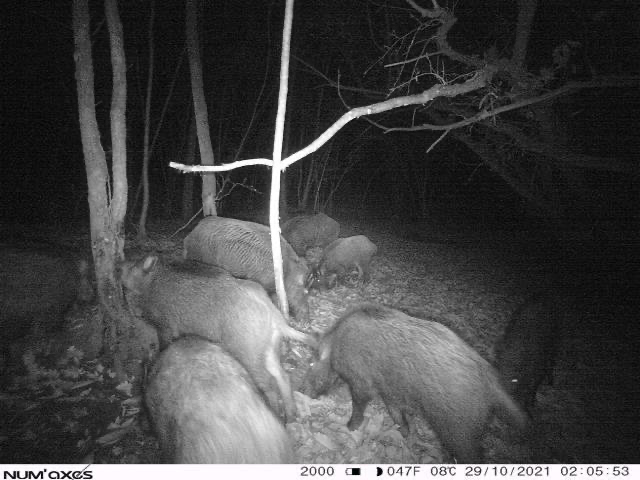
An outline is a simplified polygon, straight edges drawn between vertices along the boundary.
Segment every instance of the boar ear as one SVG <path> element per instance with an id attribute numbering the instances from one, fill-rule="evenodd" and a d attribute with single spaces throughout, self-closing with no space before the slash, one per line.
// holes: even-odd
<path id="1" fill-rule="evenodd" d="M 315 270 L 311 269 L 307 275 L 304 282 L 305 288 L 309 289 L 313 286 L 317 279 L 317 273 Z"/>
<path id="2" fill-rule="evenodd" d="M 152 269 L 154 268 L 158 261 L 158 257 L 154 255 L 150 255 L 145 258 L 143 263 L 143 267 L 142 267 L 145 273 L 147 273 Z"/>

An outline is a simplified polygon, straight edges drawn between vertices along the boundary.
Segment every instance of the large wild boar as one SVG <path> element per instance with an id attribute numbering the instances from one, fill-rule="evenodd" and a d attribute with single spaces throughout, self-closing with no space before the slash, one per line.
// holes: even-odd
<path id="1" fill-rule="evenodd" d="M 427 420 L 446 448 L 462 463 L 476 463 L 482 460 L 481 442 L 492 413 L 521 429 L 527 424 L 527 416 L 503 388 L 499 375 L 492 366 L 453 332 L 439 323 L 415 318 L 393 309 L 373 304 L 365 304 L 350 309 L 321 338 L 318 350 L 318 359 L 309 370 L 301 391 L 313 397 L 326 392 L 339 377 L 349 385 L 352 398 L 352 414 L 347 426 L 352 430 L 362 425 L 364 411 L 371 400 L 379 394 L 394 421 L 399 424 L 403 435 L 409 433 L 408 418 L 415 413 Z"/>
<path id="2" fill-rule="evenodd" d="M 164 462 L 205 464 L 210 463 L 238 464 L 243 463 L 294 463 L 294 455 L 286 430 L 263 401 L 246 370 L 228 353 L 220 346 L 199 337 L 187 336 L 176 341 L 161 353 L 151 372 L 145 394 L 146 404 L 159 440 Z"/>
<path id="3" fill-rule="evenodd" d="M 536 394 L 541 383 L 547 378 L 551 384 L 561 331 L 561 327 L 565 302 L 559 295 L 551 294 L 546 292 L 536 294 L 530 298 L 515 311 L 510 322 L 495 349 L 497 366 L 503 375 L 507 387 L 513 396 L 531 413 L 534 407 Z"/>
<path id="4" fill-rule="evenodd" d="M 302 215 L 294 217 L 285 222 L 282 227 L 282 235 L 286 238 L 298 255 L 304 257 L 308 249 L 312 247 L 324 247 L 338 238 L 340 230 L 340 224 L 336 221 L 323 213 L 319 213 L 314 215 Z"/>
<path id="5" fill-rule="evenodd" d="M 320 285 L 330 287 L 335 284 L 336 278 L 343 279 L 353 268 L 357 269 L 357 284 L 361 285 L 369 281 L 370 273 L 370 261 L 377 251 L 376 245 L 363 235 L 359 235 L 345 238 L 340 238 L 334 241 L 326 247 L 318 270 L 313 274 Z"/>
<path id="6" fill-rule="evenodd" d="M 222 217 L 211 216 L 202 220 L 184 240 L 184 257 L 224 268 L 237 278 L 253 280 L 259 283 L 272 295 L 275 291 L 275 280 L 271 248 L 270 231 L 268 227 L 257 223 Z M 308 274 L 308 268 L 285 239 L 281 237 L 285 288 L 290 309 L 299 321 L 307 321 L 308 317 L 307 291 L 305 285 Z"/>
<path id="7" fill-rule="evenodd" d="M 74 302 L 92 300 L 93 290 L 89 276 L 89 265 L 85 258 L 68 249 L 46 244 L 20 245 L 0 244 L 0 323 L 2 342 L 9 342 L 26 334 L 34 328 L 43 332 L 51 331 L 59 327 L 65 314 Z"/>

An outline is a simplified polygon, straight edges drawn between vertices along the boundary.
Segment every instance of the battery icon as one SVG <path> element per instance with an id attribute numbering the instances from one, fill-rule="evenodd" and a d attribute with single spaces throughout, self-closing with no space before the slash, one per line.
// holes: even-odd
<path id="1" fill-rule="evenodd" d="M 346 468 L 346 475 L 352 475 L 357 476 L 361 474 L 361 469 L 358 467 L 354 467 L 350 468 Z"/>

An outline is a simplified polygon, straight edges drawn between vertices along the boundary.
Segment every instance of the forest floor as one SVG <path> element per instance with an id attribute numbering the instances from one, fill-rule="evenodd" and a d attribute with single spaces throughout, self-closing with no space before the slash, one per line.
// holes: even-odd
<path id="1" fill-rule="evenodd" d="M 493 350 L 513 311 L 532 293 L 558 281 L 559 257 L 546 242 L 544 232 L 533 236 L 531 231 L 464 229 L 450 226 L 417 224 L 401 228 L 386 221 L 360 222 L 338 218 L 342 225 L 341 236 L 365 234 L 379 247 L 372 263 L 371 281 L 362 288 L 342 286 L 310 296 L 311 328 L 322 331 L 332 324 L 349 306 L 362 301 L 372 301 L 403 310 L 413 316 L 437 320 L 455 331 L 489 361 L 493 361 Z M 552 385 L 541 386 L 533 415 L 533 426 L 526 438 L 516 436 L 495 419 L 484 442 L 487 463 L 638 463 L 638 362 L 635 355 L 636 345 L 626 326 L 637 322 L 637 299 L 630 299 L 615 271 L 606 282 L 596 274 L 587 283 L 570 281 L 574 273 L 567 269 L 564 288 L 576 300 L 562 337 Z M 97 360 L 85 361 L 83 351 L 67 350 L 65 367 L 47 368 L 39 364 L 36 356 L 24 356 L 30 375 L 17 378 L 0 391 L 0 463 L 158 463 L 159 447 L 146 417 L 140 381 L 117 383 L 112 373 Z M 451 461 L 426 422 L 416 418 L 414 432 L 405 440 L 378 398 L 366 409 L 364 426 L 353 432 L 345 428 L 351 411 L 350 393 L 344 384 L 315 400 L 295 391 L 299 418 L 287 425 L 299 463 L 404 463 L 439 463 Z M 179 258 L 185 233 L 171 237 L 170 227 L 150 228 L 152 241 L 131 250 L 136 253 L 155 251 L 168 260 Z M 294 388 L 299 385 L 312 357 L 307 347 L 291 342 L 282 354 L 283 366 L 291 375 Z M 96 305 L 74 309 L 68 316 L 69 323 L 82 324 L 98 314 Z"/>

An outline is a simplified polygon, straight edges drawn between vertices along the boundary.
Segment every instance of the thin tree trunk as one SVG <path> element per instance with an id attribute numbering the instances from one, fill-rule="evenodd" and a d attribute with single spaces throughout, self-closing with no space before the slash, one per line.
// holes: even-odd
<path id="1" fill-rule="evenodd" d="M 126 170 L 126 98 L 127 94 L 126 75 L 126 66 L 122 25 L 119 15 L 117 0 L 105 0 L 105 8 L 110 41 L 111 59 L 113 74 L 113 89 L 110 113 L 110 122 L 112 147 L 113 193 L 111 200 L 112 221 L 111 225 L 115 233 L 119 235 L 121 239 L 118 246 L 117 253 L 119 260 L 123 259 L 124 243 L 123 224 L 126 213 L 128 188 Z"/>
<path id="2" fill-rule="evenodd" d="M 166 116 L 166 113 L 172 97 L 186 49 L 185 49 L 177 62 L 176 67 L 168 94 L 166 96 L 162 110 L 155 128 L 153 139 L 150 143 L 148 151 L 148 156 L 149 160 L 153 156 L 154 150 Z M 143 179 L 141 175 L 141 179 L 136 189 L 135 198 L 129 209 L 129 216 L 136 211 L 139 198 L 143 189 Z"/>
<path id="3" fill-rule="evenodd" d="M 278 205 L 280 198 L 280 182 L 283 138 L 288 90 L 289 65 L 290 57 L 290 44 L 293 14 L 293 0 L 286 0 L 285 18 L 283 30 L 278 105 L 274 137 L 273 160 L 272 179 L 271 186 L 269 219 L 271 231 L 271 243 L 273 258 L 276 289 L 279 306 L 285 317 L 288 318 L 288 304 L 284 287 L 282 257 L 280 237 L 279 212 Z"/>
<path id="4" fill-rule="evenodd" d="M 112 96 L 110 112 L 110 121 L 112 152 L 113 194 L 110 200 L 111 208 L 105 211 L 108 219 L 109 237 L 115 240 L 116 247 L 105 245 L 102 253 L 108 252 L 102 265 L 104 275 L 108 275 L 109 295 L 107 302 L 110 311 L 116 315 L 106 315 L 105 347 L 113 356 L 115 371 L 123 378 L 125 374 L 124 365 L 126 353 L 120 340 L 127 334 L 126 316 L 121 315 L 124 305 L 121 289 L 117 287 L 115 269 L 116 261 L 124 259 L 124 219 L 126 214 L 127 196 L 126 151 L 126 66 L 123 39 L 123 31 L 118 10 L 117 0 L 105 0 L 105 11 L 109 33 L 112 69 Z M 108 218 L 110 209 L 112 218 Z"/>
<path id="5" fill-rule="evenodd" d="M 297 188 L 297 202 L 296 209 L 299 211 L 312 211 L 317 212 L 319 205 L 319 200 L 318 196 L 321 186 L 320 184 L 314 185 L 315 181 L 320 181 L 322 177 L 318 173 L 317 169 L 322 168 L 327 163 L 317 161 L 318 155 L 316 152 L 314 155 L 308 157 L 305 164 L 300 164 L 298 172 L 299 172 L 297 179 L 298 183 Z M 313 134 L 315 138 L 320 135 L 321 113 L 324 94 L 324 89 L 320 89 L 316 107 L 315 128 Z M 312 188 L 315 188 L 316 192 L 313 204 L 310 208 Z M 304 144 L 303 132 L 300 132 L 300 144 Z M 324 152 L 321 157 L 327 159 Z"/>
<path id="6" fill-rule="evenodd" d="M 512 63 L 519 68 L 524 69 L 527 51 L 533 22 L 537 8 L 538 0 L 518 0 L 518 17 L 516 31 L 516 36 L 514 44 L 512 59 Z"/>
<path id="7" fill-rule="evenodd" d="M 314 169 L 317 164 L 316 159 L 315 161 L 315 155 L 307 159 L 306 165 L 304 169 L 302 165 L 300 167 L 301 172 L 305 172 L 300 176 L 300 181 L 304 183 L 301 196 L 299 198 L 298 204 L 297 206 L 298 210 L 308 210 L 309 201 L 312 187 L 313 183 L 314 173 Z"/>
<path id="8" fill-rule="evenodd" d="M 207 108 L 204 92 L 203 84 L 201 60 L 199 45 L 197 19 L 197 0 L 186 0 L 186 35 L 190 69 L 194 108 L 198 136 L 201 165 L 214 165 L 214 158 L 210 135 Z M 216 189 L 215 174 L 211 172 L 202 174 L 202 198 L 203 212 L 205 216 L 217 215 L 215 200 L 216 196 Z"/>
<path id="9" fill-rule="evenodd" d="M 280 218 L 284 219 L 288 218 L 287 190 L 288 188 L 287 179 L 287 175 L 286 171 L 283 171 L 280 178 L 279 197 L 279 214 Z"/>
<path id="10" fill-rule="evenodd" d="M 189 220 L 193 214 L 193 197 L 194 175 L 186 174 L 182 176 L 184 180 L 182 196 L 182 217 L 185 222 Z M 197 139 L 196 130 L 195 116 L 191 114 L 191 119 L 189 123 L 189 127 L 187 135 L 187 139 L 183 161 L 187 164 L 195 164 L 196 143 Z"/>
<path id="11" fill-rule="evenodd" d="M 101 144 L 96 117 L 94 88 L 94 77 L 91 52 L 90 25 L 90 20 L 88 8 L 88 0 L 74 0 L 73 7 L 73 25 L 75 49 L 74 56 L 76 69 L 75 74 L 77 85 L 80 130 L 88 184 L 88 198 L 90 213 L 90 221 L 93 255 L 97 265 L 102 265 L 100 252 L 105 246 L 103 239 L 107 232 L 109 209 L 109 198 L 107 192 L 107 188 L 109 180 L 105 153 Z M 98 292 L 101 298 L 104 294 L 103 285 L 106 279 L 104 275 L 99 275 L 97 279 L 98 283 Z"/>
<path id="12" fill-rule="evenodd" d="M 150 7 L 148 34 L 149 60 L 145 113 L 145 119 L 143 153 L 143 159 L 141 177 L 141 181 L 143 189 L 143 198 L 141 214 L 139 220 L 137 237 L 139 241 L 143 241 L 147 239 L 146 226 L 149 203 L 149 163 L 150 152 L 149 143 L 149 137 L 151 124 L 150 115 L 153 82 L 154 60 L 153 26 L 155 14 L 155 0 L 151 0 Z"/>

